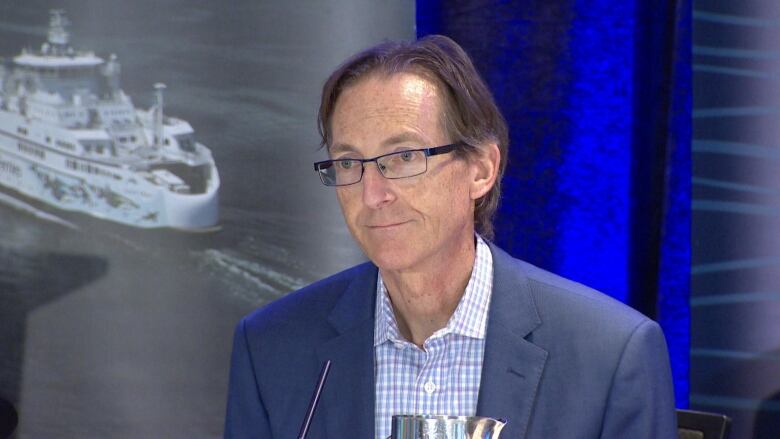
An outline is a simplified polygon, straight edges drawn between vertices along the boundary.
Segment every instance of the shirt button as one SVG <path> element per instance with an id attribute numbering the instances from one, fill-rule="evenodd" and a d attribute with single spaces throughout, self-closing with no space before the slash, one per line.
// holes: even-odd
<path id="1" fill-rule="evenodd" d="M 431 394 L 435 392 L 437 388 L 436 384 L 429 380 L 429 381 L 425 383 L 424 388 L 425 392 L 430 395 Z"/>

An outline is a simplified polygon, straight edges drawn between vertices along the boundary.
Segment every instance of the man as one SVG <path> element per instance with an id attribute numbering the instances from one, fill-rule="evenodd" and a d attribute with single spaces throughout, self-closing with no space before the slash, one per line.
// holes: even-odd
<path id="1" fill-rule="evenodd" d="M 344 271 L 283 298 L 244 318 L 237 328 L 234 342 L 225 437 L 290 438 L 298 433 L 323 363 L 329 359 L 332 364 L 308 438 L 385 438 L 390 435 L 392 414 L 480 415 L 508 420 L 502 438 L 676 438 L 671 378 L 663 334 L 656 323 L 605 295 L 512 258 L 488 240 L 493 232 L 490 220 L 499 198 L 499 183 L 506 161 L 508 139 L 505 124 L 489 92 L 462 48 L 446 37 L 433 36 L 408 44 L 385 43 L 356 55 L 334 72 L 324 86 L 319 125 L 330 159 L 314 165 L 323 183 L 334 187 L 349 230 L 371 262 Z"/>

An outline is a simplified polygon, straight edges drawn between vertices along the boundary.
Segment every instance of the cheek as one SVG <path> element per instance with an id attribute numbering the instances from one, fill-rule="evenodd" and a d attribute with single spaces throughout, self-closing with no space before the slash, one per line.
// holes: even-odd
<path id="1" fill-rule="evenodd" d="M 431 184 L 427 184 L 410 199 L 412 204 L 420 207 L 429 221 L 438 225 L 462 221 L 471 211 L 470 207 L 473 203 L 470 198 L 468 185 L 465 176 L 456 172 L 451 172 L 446 175 L 441 175 Z"/>
<path id="2" fill-rule="evenodd" d="M 457 205 L 455 207 L 464 203 L 469 197 L 469 187 L 468 182 L 469 176 L 468 174 L 469 170 L 466 166 L 452 166 L 449 170 L 442 178 L 438 190 L 442 199 L 448 203 Z M 463 163 L 456 162 L 459 165 Z"/>
<path id="3" fill-rule="evenodd" d="M 352 219 L 357 213 L 357 199 L 353 189 L 354 188 L 345 187 L 336 189 L 337 198 L 343 214 L 349 226 L 353 222 Z"/>

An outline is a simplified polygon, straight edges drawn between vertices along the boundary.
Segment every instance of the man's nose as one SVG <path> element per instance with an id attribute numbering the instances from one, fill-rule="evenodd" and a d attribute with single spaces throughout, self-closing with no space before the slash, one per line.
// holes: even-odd
<path id="1" fill-rule="evenodd" d="M 364 204 L 371 208 L 379 208 L 388 203 L 392 202 L 395 198 L 392 188 L 392 183 L 380 173 L 378 162 L 364 163 L 364 170 L 362 180 L 363 189 L 362 196 Z"/>

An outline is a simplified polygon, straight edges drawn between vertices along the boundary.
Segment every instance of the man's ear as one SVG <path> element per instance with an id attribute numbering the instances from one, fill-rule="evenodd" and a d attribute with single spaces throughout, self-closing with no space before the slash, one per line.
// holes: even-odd
<path id="1" fill-rule="evenodd" d="M 470 192 L 470 196 L 472 200 L 476 200 L 482 197 L 489 192 L 495 183 L 499 173 L 501 157 L 499 149 L 496 143 L 489 143 L 480 148 L 478 153 L 469 157 L 472 176 Z"/>

